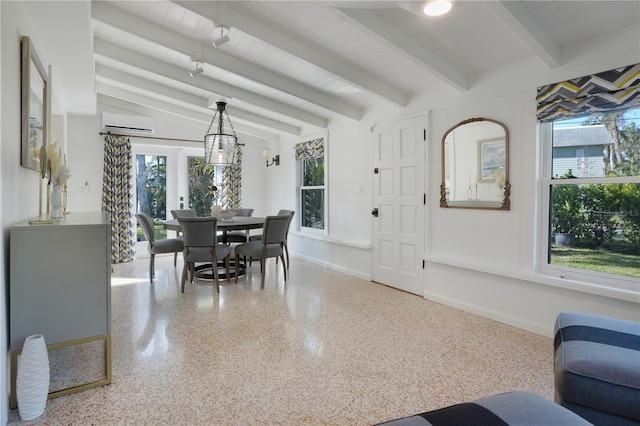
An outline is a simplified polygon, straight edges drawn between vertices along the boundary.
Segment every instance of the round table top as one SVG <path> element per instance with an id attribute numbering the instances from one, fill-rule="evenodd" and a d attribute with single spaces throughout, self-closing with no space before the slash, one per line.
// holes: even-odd
<path id="1" fill-rule="evenodd" d="M 236 216 L 230 219 L 218 219 L 217 224 L 218 229 L 223 230 L 239 230 L 258 229 L 263 227 L 265 219 L 264 217 L 254 217 Z M 171 219 L 164 221 L 165 228 L 169 230 L 180 231 L 180 226 L 178 220 L 174 219 Z"/>

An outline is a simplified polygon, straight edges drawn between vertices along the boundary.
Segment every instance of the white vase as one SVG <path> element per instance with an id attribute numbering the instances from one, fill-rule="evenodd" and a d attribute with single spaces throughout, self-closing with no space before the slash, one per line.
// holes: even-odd
<path id="1" fill-rule="evenodd" d="M 62 218 L 62 209 L 63 201 L 62 186 L 54 184 L 52 187 L 50 202 L 51 206 L 51 210 L 50 214 L 51 218 Z"/>
<path id="2" fill-rule="evenodd" d="M 16 383 L 16 395 L 18 406 L 20 416 L 22 420 L 31 420 L 40 416 L 44 411 L 48 395 L 49 387 L 50 375 L 48 354 L 46 344 L 43 335 L 39 334 L 26 337 L 23 347 L 22 352 L 18 359 Z"/>

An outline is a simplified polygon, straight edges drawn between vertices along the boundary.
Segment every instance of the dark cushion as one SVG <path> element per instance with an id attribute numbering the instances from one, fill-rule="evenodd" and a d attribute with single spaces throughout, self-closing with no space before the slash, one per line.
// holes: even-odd
<path id="1" fill-rule="evenodd" d="M 581 313 L 559 313 L 555 326 L 555 352 L 554 367 L 555 397 L 556 401 L 596 424 L 640 424 L 640 323 Z"/>
<path id="2" fill-rule="evenodd" d="M 495 395 L 468 403 L 459 404 L 433 411 L 427 412 L 382 423 L 379 425 L 392 426 L 501 426 L 507 425 L 532 426 L 552 425 L 556 426 L 565 425 L 586 426 L 591 424 L 576 414 L 553 402 L 533 393 L 525 392 L 511 392 Z"/>

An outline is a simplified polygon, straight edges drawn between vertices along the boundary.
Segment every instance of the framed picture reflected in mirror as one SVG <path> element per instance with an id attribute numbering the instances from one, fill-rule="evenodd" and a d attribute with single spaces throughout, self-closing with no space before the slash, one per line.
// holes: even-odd
<path id="1" fill-rule="evenodd" d="M 28 36 L 22 36 L 21 41 L 21 121 L 22 125 L 21 136 L 21 166 L 38 171 L 41 171 L 40 156 L 41 148 L 46 142 L 48 128 L 49 96 L 49 80 L 46 72 Z"/>

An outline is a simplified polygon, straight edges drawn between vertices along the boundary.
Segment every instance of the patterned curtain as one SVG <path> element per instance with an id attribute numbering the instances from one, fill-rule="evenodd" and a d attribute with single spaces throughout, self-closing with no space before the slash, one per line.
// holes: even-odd
<path id="1" fill-rule="evenodd" d="M 544 122 L 601 112 L 610 112 L 640 105 L 640 63 L 612 70 L 539 87 L 537 91 L 537 114 L 538 120 Z"/>
<path id="2" fill-rule="evenodd" d="M 316 139 L 296 144 L 294 147 L 297 160 L 307 160 L 317 158 L 322 158 L 324 155 L 324 138 L 321 137 Z"/>
<path id="3" fill-rule="evenodd" d="M 106 212 L 111 224 L 112 244 L 111 251 L 112 263 L 122 263 L 134 260 L 134 243 L 133 226 L 131 212 L 131 184 L 132 176 L 131 171 L 132 161 L 131 146 L 129 138 L 122 136 L 105 135 L 104 154 L 103 187 L 102 202 L 102 210 Z"/>
<path id="4" fill-rule="evenodd" d="M 221 204 L 223 209 L 236 209 L 241 208 L 241 182 L 242 160 L 242 147 L 240 144 L 237 148 L 237 157 L 236 164 L 233 166 L 224 167 L 222 173 L 222 189 Z"/>

